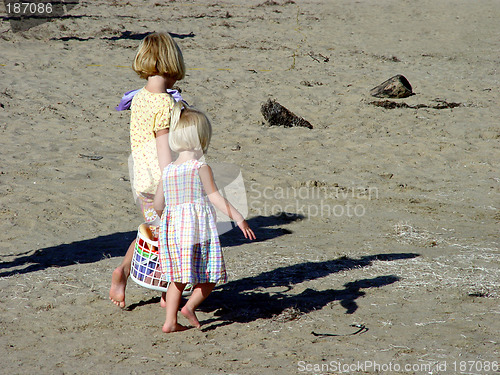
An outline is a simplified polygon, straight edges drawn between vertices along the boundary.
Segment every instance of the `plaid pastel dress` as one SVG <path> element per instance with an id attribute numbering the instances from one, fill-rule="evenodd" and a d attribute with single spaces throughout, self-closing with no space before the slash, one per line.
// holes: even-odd
<path id="1" fill-rule="evenodd" d="M 203 163 L 195 159 L 177 165 L 172 163 L 163 170 L 163 185 L 165 200 L 165 208 L 162 216 L 159 237 L 160 262 L 166 281 L 194 284 L 203 283 L 223 283 L 227 281 L 226 271 L 221 247 L 216 226 L 216 213 L 205 192 L 198 171 Z"/>

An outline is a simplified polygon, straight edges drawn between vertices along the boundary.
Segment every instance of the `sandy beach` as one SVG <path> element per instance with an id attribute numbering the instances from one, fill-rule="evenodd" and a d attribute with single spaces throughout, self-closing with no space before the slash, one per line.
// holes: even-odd
<path id="1" fill-rule="evenodd" d="M 500 81 L 500 2 L 495 0 L 349 1 L 294 0 L 204 1 L 99 0 L 70 3 L 62 16 L 25 30 L 15 31 L 4 4 L 0 4 L 0 225 L 0 369 L 9 374 L 361 374 L 487 374 L 499 372 L 500 264 Z M 188 76 L 177 83 L 186 101 L 210 115 L 214 133 L 206 159 L 209 164 L 228 164 L 241 173 L 245 185 L 249 223 L 259 239 L 249 243 L 235 229 L 221 236 L 230 282 L 216 288 L 198 313 L 203 328 L 167 335 L 160 330 L 165 318 L 158 293 L 128 282 L 125 310 L 117 308 L 108 298 L 111 274 L 136 234 L 141 218 L 132 196 L 128 164 L 130 111 L 115 111 L 123 92 L 145 85 L 130 67 L 140 40 L 153 31 L 169 31 L 182 49 Z M 398 73 L 407 77 L 415 95 L 394 101 L 408 106 L 390 109 L 374 105 L 369 90 Z M 260 107 L 271 98 L 312 124 L 313 128 L 268 126 Z M 442 103 L 457 103 L 455 108 L 439 108 Z"/>

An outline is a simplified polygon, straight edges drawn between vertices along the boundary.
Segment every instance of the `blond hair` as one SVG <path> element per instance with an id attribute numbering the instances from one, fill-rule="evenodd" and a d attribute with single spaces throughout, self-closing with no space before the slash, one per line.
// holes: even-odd
<path id="1" fill-rule="evenodd" d="M 211 124 L 206 115 L 202 112 L 193 108 L 190 108 L 181 102 L 177 102 L 174 106 L 171 116 L 171 122 L 169 132 L 169 145 L 172 151 L 177 152 L 193 150 L 206 152 L 210 143 L 212 132 Z"/>
<path id="2" fill-rule="evenodd" d="M 137 51 L 132 67 L 133 69 L 141 78 L 146 79 L 151 76 L 158 75 L 167 76 L 179 80 L 185 78 L 185 66 L 181 50 L 169 34 L 165 33 L 152 33 L 145 37 L 141 42 Z"/>

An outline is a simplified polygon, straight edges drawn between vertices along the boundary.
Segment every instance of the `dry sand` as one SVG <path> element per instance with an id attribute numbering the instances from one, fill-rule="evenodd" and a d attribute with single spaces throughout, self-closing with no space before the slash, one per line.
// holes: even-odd
<path id="1" fill-rule="evenodd" d="M 217 374 L 292 374 L 335 373 L 350 368 L 352 373 L 492 373 L 499 354 L 500 105 L 499 100 L 500 2 L 495 0 L 351 1 L 106 1 L 81 1 L 64 17 L 15 34 L 5 18 L 0 23 L 0 237 L 0 324 L 1 372 L 12 374 Z M 111 272 L 119 263 L 141 220 L 132 198 L 127 163 L 129 154 L 128 113 L 113 110 L 124 92 L 144 85 L 129 67 L 140 39 L 153 30 L 175 32 L 189 69 L 186 79 L 178 83 L 187 101 L 210 114 L 215 132 L 207 161 L 232 163 L 242 168 L 249 205 L 249 221 L 260 240 L 250 244 L 234 231 L 222 237 L 231 282 L 214 290 L 199 314 L 204 329 L 169 335 L 160 332 L 164 317 L 157 294 L 129 282 L 126 310 L 119 310 L 108 299 Z M 443 101 L 463 104 L 455 109 L 384 109 L 370 104 L 369 89 L 396 74 L 404 74 L 417 94 L 399 102 L 432 106 Z M 314 130 L 266 126 L 259 107 L 270 97 L 313 124 Z"/>

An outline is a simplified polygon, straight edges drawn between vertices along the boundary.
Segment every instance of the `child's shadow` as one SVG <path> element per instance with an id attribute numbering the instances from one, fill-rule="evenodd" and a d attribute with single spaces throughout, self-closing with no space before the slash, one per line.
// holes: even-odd
<path id="1" fill-rule="evenodd" d="M 106 39 L 115 41 L 118 40 L 124 39 L 135 40 L 142 40 L 151 33 L 148 32 L 144 33 L 136 33 L 129 31 L 122 31 L 121 35 L 117 36 L 109 37 L 102 37 L 102 39 Z M 187 34 L 180 34 L 169 32 L 169 35 L 173 38 L 183 39 L 188 38 L 195 38 L 195 33 L 191 32 Z"/>
<path id="2" fill-rule="evenodd" d="M 304 219 L 304 216 L 299 214 L 285 213 L 284 212 L 277 215 L 267 216 L 259 216 L 248 219 L 247 221 L 249 225 L 254 231 L 257 238 L 254 242 L 261 242 L 288 234 L 294 233 L 291 230 L 279 227 L 282 225 L 286 225 L 292 222 Z M 237 246 L 249 242 L 244 237 L 238 227 L 233 222 L 233 229 L 228 232 L 223 234 L 220 236 L 221 246 L 226 247 Z"/>
<path id="3" fill-rule="evenodd" d="M 290 311 L 297 316 L 319 309 L 334 301 L 339 301 L 346 310 L 346 314 L 353 314 L 358 308 L 356 299 L 365 295 L 364 289 L 387 286 L 398 281 L 399 277 L 392 275 L 387 275 L 354 281 L 344 284 L 344 289 L 335 289 L 315 290 L 308 288 L 298 294 L 289 293 L 295 285 L 305 281 L 321 278 L 333 273 L 370 266 L 375 260 L 388 261 L 413 258 L 419 255 L 412 253 L 395 253 L 366 256 L 356 259 L 346 257 L 322 262 L 308 262 L 280 268 L 251 277 L 235 280 L 216 288 L 212 294 L 201 307 L 200 311 L 213 312 L 216 317 L 203 324 L 218 323 L 207 326 L 204 331 L 212 330 L 235 322 L 246 323 L 260 319 L 270 319 Z M 265 291 L 271 287 L 273 291 Z M 284 290 L 274 290 L 280 288 Z"/>
<path id="4" fill-rule="evenodd" d="M 5 270 L 0 273 L 0 277 L 6 277 L 18 274 L 23 274 L 43 270 L 48 268 L 69 266 L 77 263 L 81 264 L 97 262 L 105 258 L 124 256 L 129 245 L 137 235 L 136 231 L 123 232 L 55 246 L 17 254 L 15 259 L 6 261 L 11 256 L 0 256 L 0 270 Z M 260 240 L 275 238 L 291 232 L 285 229 L 271 227 L 289 223 L 304 218 L 300 215 L 290 214 L 282 214 L 278 216 L 259 216 L 248 220 L 249 224 L 255 231 Z M 221 244 L 225 247 L 235 246 L 248 241 L 244 238 L 239 230 L 233 230 L 221 236 Z"/>

